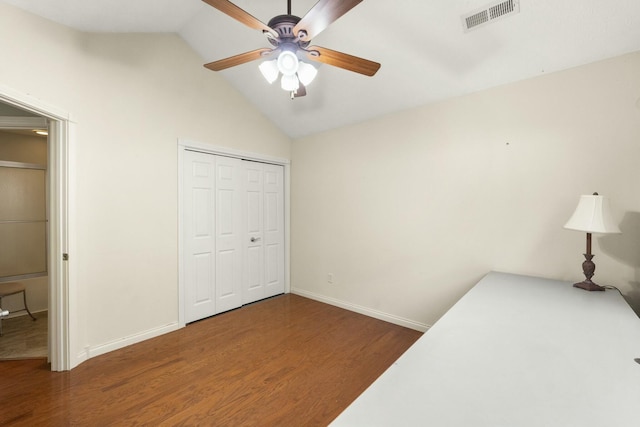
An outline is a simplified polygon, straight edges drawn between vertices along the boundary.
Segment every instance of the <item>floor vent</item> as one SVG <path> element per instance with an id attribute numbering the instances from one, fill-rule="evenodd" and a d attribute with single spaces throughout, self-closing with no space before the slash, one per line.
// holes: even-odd
<path id="1" fill-rule="evenodd" d="M 519 13 L 520 9 L 519 0 L 505 0 L 492 3 L 465 15 L 461 16 L 462 20 L 464 31 L 467 32 L 485 25 L 499 19 Z"/>

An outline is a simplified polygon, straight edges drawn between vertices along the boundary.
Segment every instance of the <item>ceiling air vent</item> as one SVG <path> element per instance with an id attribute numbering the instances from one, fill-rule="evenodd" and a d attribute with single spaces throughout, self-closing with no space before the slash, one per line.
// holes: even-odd
<path id="1" fill-rule="evenodd" d="M 507 0 L 505 1 L 500 1 L 489 4 L 481 8 L 462 16 L 462 20 L 464 31 L 467 32 L 485 25 L 498 19 L 513 15 L 520 11 L 519 0 Z"/>

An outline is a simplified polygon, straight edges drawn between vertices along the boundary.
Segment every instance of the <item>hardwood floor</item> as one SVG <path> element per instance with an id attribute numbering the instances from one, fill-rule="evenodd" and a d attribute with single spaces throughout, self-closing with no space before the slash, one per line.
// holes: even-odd
<path id="1" fill-rule="evenodd" d="M 178 331 L 91 359 L 69 372 L 51 373 L 44 360 L 0 362 L 0 425 L 49 426 L 143 425 L 161 426 L 326 426 L 407 349 L 420 337 L 421 333 L 298 296 L 288 294 L 263 301 L 192 324 Z"/>

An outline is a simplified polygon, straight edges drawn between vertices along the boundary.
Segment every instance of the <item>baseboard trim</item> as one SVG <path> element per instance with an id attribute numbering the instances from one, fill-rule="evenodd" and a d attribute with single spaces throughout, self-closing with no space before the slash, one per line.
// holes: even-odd
<path id="1" fill-rule="evenodd" d="M 307 291 L 299 288 L 291 287 L 291 293 L 325 303 L 374 318 L 422 332 L 426 332 L 430 327 L 430 325 L 393 315 L 369 308 L 348 302 Z"/>
<path id="2" fill-rule="evenodd" d="M 134 344 L 172 332 L 181 328 L 178 322 L 174 322 L 167 325 L 146 331 L 96 346 L 87 346 L 78 356 L 78 360 L 83 361 Z"/>
<path id="3" fill-rule="evenodd" d="M 29 314 L 25 311 L 22 311 L 24 309 L 19 309 L 20 311 L 18 312 L 15 311 L 11 312 L 11 309 L 9 315 L 1 319 L 4 320 L 18 318 L 23 316 L 27 316 Z M 45 308 L 45 309 L 38 310 L 34 311 L 35 310 L 30 310 L 31 314 L 36 314 L 48 311 L 49 310 Z"/>

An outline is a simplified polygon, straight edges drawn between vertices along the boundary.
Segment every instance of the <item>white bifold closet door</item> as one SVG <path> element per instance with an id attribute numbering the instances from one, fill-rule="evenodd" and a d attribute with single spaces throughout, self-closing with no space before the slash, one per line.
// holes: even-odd
<path id="1" fill-rule="evenodd" d="M 184 256 L 185 322 L 191 322 L 284 292 L 284 197 L 283 166 L 273 165 L 190 151 L 185 151 L 184 161 L 183 216 Z"/>
<path id="2" fill-rule="evenodd" d="M 245 181 L 245 205 L 247 233 L 245 252 L 243 292 L 243 304 L 249 303 L 279 294 L 284 292 L 284 199 L 283 166 L 246 161 L 243 170 Z"/>

